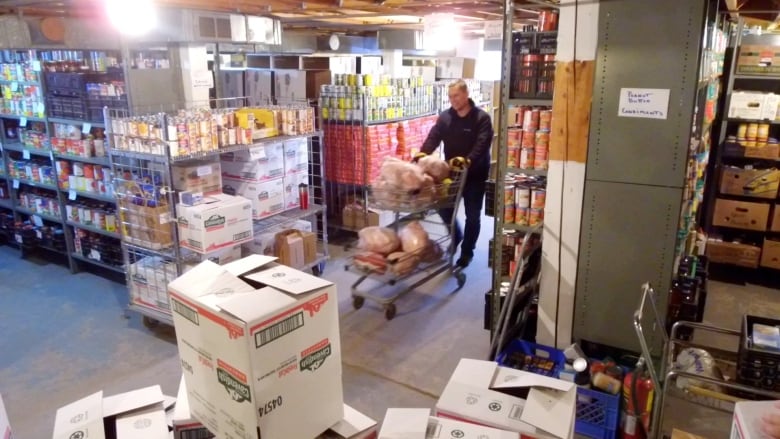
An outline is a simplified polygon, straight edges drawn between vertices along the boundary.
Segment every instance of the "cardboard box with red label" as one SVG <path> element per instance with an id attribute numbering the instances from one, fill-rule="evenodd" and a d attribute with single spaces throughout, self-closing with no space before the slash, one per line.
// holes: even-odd
<path id="1" fill-rule="evenodd" d="M 222 184 L 222 174 L 220 162 L 197 162 L 191 165 L 181 165 L 173 166 L 173 173 L 172 175 L 174 187 L 177 191 L 184 192 L 189 192 L 202 193 L 206 195 L 216 194 L 221 192 Z"/>
<path id="2" fill-rule="evenodd" d="M 309 167 L 309 155 L 308 138 L 291 139 L 284 142 L 284 163 L 285 175 L 292 175 L 302 173 L 308 173 Z"/>
<path id="3" fill-rule="evenodd" d="M 276 179 L 282 177 L 285 171 L 283 145 L 280 141 L 266 145 L 253 147 L 245 151 L 238 151 L 222 155 L 221 169 L 222 169 L 222 178 L 248 182 L 261 182 Z"/>
<path id="4" fill-rule="evenodd" d="M 239 245 L 252 239 L 253 231 L 251 202 L 247 198 L 231 196 L 224 193 L 205 198 L 202 204 L 194 206 L 177 205 L 179 239 L 181 247 L 200 253 L 207 254 L 228 247 Z"/>
<path id="5" fill-rule="evenodd" d="M 223 266 L 205 261 L 169 284 L 174 322 L 191 414 L 218 437 L 253 438 L 259 436 L 273 438 L 304 438 L 317 436 L 344 417 L 341 356 L 336 286 L 330 282 L 273 262 L 276 258 L 254 255 Z"/>
<path id="6" fill-rule="evenodd" d="M 744 401 L 735 403 L 730 439 L 766 439 L 769 437 L 762 430 L 763 423 L 762 418 L 771 413 L 777 413 L 780 408 L 778 408 L 778 401 Z"/>

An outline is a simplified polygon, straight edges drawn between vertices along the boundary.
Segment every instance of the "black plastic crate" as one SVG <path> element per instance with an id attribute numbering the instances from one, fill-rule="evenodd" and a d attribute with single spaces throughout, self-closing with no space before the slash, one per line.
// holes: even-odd
<path id="1" fill-rule="evenodd" d="M 58 96 L 85 97 L 87 93 L 86 87 L 87 79 L 87 75 L 83 73 L 51 72 L 45 73 L 46 88 L 48 93 Z"/>
<path id="2" fill-rule="evenodd" d="M 48 96 L 47 99 L 48 114 L 52 117 L 56 117 L 79 120 L 87 120 L 88 114 L 86 102 L 84 99 L 75 97 Z"/>
<path id="3" fill-rule="evenodd" d="M 771 326 L 780 327 L 780 320 L 756 316 L 745 315 L 743 318 L 742 329 L 738 358 L 737 373 L 737 382 L 754 387 L 774 391 L 780 391 L 780 351 L 754 346 L 752 341 L 753 329 L 753 324 L 760 324 Z"/>

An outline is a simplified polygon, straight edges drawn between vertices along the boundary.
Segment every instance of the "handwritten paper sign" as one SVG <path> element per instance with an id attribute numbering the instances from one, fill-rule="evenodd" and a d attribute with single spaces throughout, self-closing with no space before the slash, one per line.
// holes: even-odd
<path id="1" fill-rule="evenodd" d="M 670 89 L 650 89 L 628 88 L 621 88 L 618 116 L 623 117 L 645 118 L 656 119 L 667 119 L 670 95 Z"/>
<path id="2" fill-rule="evenodd" d="M 493 20 L 491 21 L 484 21 L 484 39 L 503 39 L 503 20 Z"/>

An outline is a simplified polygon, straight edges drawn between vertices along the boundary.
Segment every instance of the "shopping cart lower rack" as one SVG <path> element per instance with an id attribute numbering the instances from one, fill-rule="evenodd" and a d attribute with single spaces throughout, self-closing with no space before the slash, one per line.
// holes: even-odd
<path id="1" fill-rule="evenodd" d="M 443 273 L 447 273 L 455 277 L 459 290 L 466 283 L 466 274 L 454 262 L 455 244 L 452 239 L 456 226 L 456 214 L 459 207 L 467 173 L 466 162 L 462 157 L 450 160 L 450 178 L 439 184 L 432 185 L 422 190 L 409 192 L 374 186 L 369 188 L 368 197 L 368 204 L 370 208 L 394 211 L 395 221 L 387 227 L 397 232 L 408 223 L 416 221 L 424 228 L 429 237 L 428 246 L 405 254 L 397 258 L 384 259 L 371 267 L 370 261 L 361 260 L 361 255 L 353 256 L 344 269 L 361 275 L 351 288 L 353 307 L 359 310 L 364 304 L 366 299 L 376 302 L 384 308 L 386 318 L 391 321 L 396 315 L 395 301 L 402 296 Z M 366 280 L 381 285 L 395 286 L 404 283 L 392 295 L 376 295 L 377 286 L 371 289 L 361 290 L 361 286 Z M 441 219 L 439 212 L 443 209 L 453 209 L 452 220 L 448 223 Z"/>

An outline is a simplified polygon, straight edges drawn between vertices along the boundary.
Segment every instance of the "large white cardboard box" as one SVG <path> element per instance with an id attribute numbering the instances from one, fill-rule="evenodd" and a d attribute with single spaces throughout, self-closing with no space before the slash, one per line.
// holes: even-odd
<path id="1" fill-rule="evenodd" d="M 253 230 L 251 202 L 247 198 L 219 194 L 204 199 L 204 203 L 194 206 L 177 205 L 177 217 L 180 246 L 200 253 L 210 253 L 223 248 L 239 245 L 252 239 Z"/>
<path id="2" fill-rule="evenodd" d="M 387 410 L 378 439 L 417 439 L 438 438 L 447 439 L 451 438 L 466 439 L 519 439 L 520 435 L 518 433 L 455 420 L 430 416 L 430 409 L 402 409 L 392 408 Z"/>
<path id="3" fill-rule="evenodd" d="M 75 438 L 94 439 L 103 439 L 110 437 L 133 439 L 137 438 L 166 439 L 168 434 L 163 403 L 164 399 L 160 386 L 153 386 L 105 398 L 102 391 L 93 394 L 60 408 L 56 411 L 53 439 L 71 439 Z M 115 430 L 106 432 L 105 427 Z M 142 435 L 134 435 L 141 431 Z M 133 421 L 127 420 L 133 417 Z"/>
<path id="4" fill-rule="evenodd" d="M 235 180 L 251 182 L 260 182 L 274 179 L 282 177 L 285 172 L 284 151 L 282 142 L 280 142 L 264 145 L 257 146 L 245 151 L 238 151 L 221 155 L 222 165 L 222 177 Z"/>
<path id="5" fill-rule="evenodd" d="M 467 359 L 461 359 L 436 405 L 436 416 L 455 419 L 521 433 L 526 437 L 568 439 L 573 437 L 576 405 L 576 386 L 569 382 L 499 366 L 495 362 Z M 524 399 L 508 395 L 493 389 L 521 389 L 528 388 L 528 398 Z"/>
<path id="6" fill-rule="evenodd" d="M 275 258 L 253 255 L 224 266 L 205 261 L 169 284 L 174 323 L 190 408 L 192 415 L 218 437 L 248 438 L 314 438 L 344 417 L 342 375 L 336 287 L 330 282 L 273 262 Z"/>
<path id="7" fill-rule="evenodd" d="M 187 395 L 186 383 L 183 375 L 178 389 L 176 404 L 174 408 L 172 423 L 173 427 L 174 439 L 186 439 L 192 437 L 203 439 L 211 439 L 215 437 L 197 420 L 192 416 Z"/>
<path id="8" fill-rule="evenodd" d="M 308 174 L 309 166 L 309 154 L 308 139 L 306 138 L 286 140 L 283 145 L 284 157 L 284 167 L 285 175 L 291 175 L 301 173 Z"/>
<path id="9" fill-rule="evenodd" d="M 764 439 L 768 437 L 761 431 L 762 423 L 762 418 L 767 414 L 778 411 L 777 405 L 779 401 L 747 401 L 743 402 L 737 402 L 735 406 L 731 431 L 730 439 Z"/>
<path id="10" fill-rule="evenodd" d="M 230 191 L 237 195 L 247 198 L 251 201 L 251 214 L 254 219 L 263 219 L 281 212 L 285 210 L 284 187 L 284 182 L 282 178 L 277 179 L 260 183 L 255 183 L 232 180 L 225 178 L 223 189 L 226 192 Z"/>
<path id="11" fill-rule="evenodd" d="M 13 433 L 11 428 L 9 419 L 3 402 L 2 395 L 0 395 L 0 439 L 13 439 Z"/>

